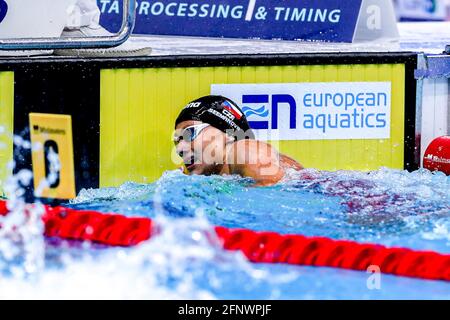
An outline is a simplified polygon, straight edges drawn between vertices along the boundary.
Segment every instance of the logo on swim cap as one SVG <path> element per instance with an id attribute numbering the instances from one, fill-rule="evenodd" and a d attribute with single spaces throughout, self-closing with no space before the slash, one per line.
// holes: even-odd
<path id="1" fill-rule="evenodd" d="M 254 135 L 243 112 L 240 109 L 236 103 L 226 97 L 211 95 L 209 96 L 205 96 L 190 102 L 186 105 L 177 118 L 175 122 L 175 127 L 180 123 L 184 121 L 199 121 L 210 124 L 212 126 L 226 133 L 230 128 L 238 133 L 244 132 L 247 134 L 237 135 L 236 139 L 253 139 Z"/>
<path id="2" fill-rule="evenodd" d="M 192 108 L 196 108 L 201 106 L 201 102 L 192 102 L 188 104 L 183 108 L 185 109 Z"/>
<path id="3" fill-rule="evenodd" d="M 225 100 L 224 102 L 223 100 L 222 106 L 224 109 L 230 112 L 234 115 L 234 117 L 238 119 L 238 120 L 241 119 L 242 115 L 243 115 L 241 111 L 236 107 L 234 106 L 229 102 Z"/>

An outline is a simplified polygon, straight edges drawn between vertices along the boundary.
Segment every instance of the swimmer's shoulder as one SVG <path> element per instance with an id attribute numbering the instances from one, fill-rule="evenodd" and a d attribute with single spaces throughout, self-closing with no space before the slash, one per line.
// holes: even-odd
<path id="1" fill-rule="evenodd" d="M 286 155 L 280 153 L 270 144 L 262 141 L 250 139 L 246 139 L 233 142 L 230 146 L 228 154 L 230 163 L 241 163 L 245 162 L 256 163 L 262 162 L 266 164 L 269 162 L 279 161 L 280 167 L 298 170 L 305 169 L 302 165 L 294 159 Z"/>
<path id="2" fill-rule="evenodd" d="M 229 147 L 229 151 L 227 151 L 227 162 L 228 173 L 233 174 L 238 174 L 245 177 L 251 177 L 256 181 L 255 186 L 261 185 L 271 185 L 276 183 L 284 177 L 284 172 L 279 164 L 278 157 L 278 152 L 270 144 L 255 140 L 247 139 L 249 140 L 240 140 L 232 143 Z"/>
<path id="3" fill-rule="evenodd" d="M 266 163 L 272 158 L 274 158 L 279 155 L 276 150 L 269 144 L 262 141 L 251 139 L 244 139 L 233 142 L 228 146 L 227 151 L 227 160 L 231 163 L 257 163 L 261 162 Z"/>

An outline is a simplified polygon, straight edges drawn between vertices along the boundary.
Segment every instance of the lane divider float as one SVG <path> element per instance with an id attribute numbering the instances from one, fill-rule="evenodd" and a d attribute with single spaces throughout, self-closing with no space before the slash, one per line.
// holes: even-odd
<path id="1" fill-rule="evenodd" d="M 354 270 L 365 271 L 371 266 L 378 266 L 382 273 L 425 279 L 450 281 L 450 255 L 431 251 L 419 251 L 406 248 L 389 248 L 382 245 L 358 243 L 354 241 L 336 240 L 324 237 L 307 237 L 300 235 L 284 235 L 273 232 L 257 232 L 246 229 L 233 229 L 215 226 L 215 230 L 225 249 L 230 250 L 239 250 L 253 263 L 283 263 L 297 265 L 340 268 Z M 127 217 L 123 215 L 112 213 L 107 214 L 89 210 L 76 210 L 60 206 L 56 207 L 44 206 L 45 212 L 42 218 L 45 225 L 45 236 L 66 239 L 94 242 L 112 246 L 134 246 L 151 238 L 155 225 L 151 219 L 143 217 Z M 0 215 L 8 215 L 8 209 L 5 201 L 0 201 Z"/>

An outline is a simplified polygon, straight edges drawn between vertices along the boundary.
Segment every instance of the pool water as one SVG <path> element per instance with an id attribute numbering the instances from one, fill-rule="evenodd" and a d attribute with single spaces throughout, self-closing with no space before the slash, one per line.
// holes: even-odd
<path id="1" fill-rule="evenodd" d="M 78 209 L 90 209 L 105 212 L 115 212 L 130 216 L 145 216 L 155 219 L 161 227 L 161 234 L 135 248 L 111 248 L 100 245 L 51 239 L 40 240 L 33 225 L 24 222 L 20 236 L 0 236 L 0 298 L 85 298 L 204 299 L 450 299 L 450 282 L 431 281 L 381 274 L 377 287 L 372 285 L 372 274 L 357 271 L 276 264 L 251 264 L 240 253 L 225 251 L 214 237 L 212 227 L 217 225 L 238 228 L 344 239 L 446 253 L 450 253 L 450 177 L 422 169 L 411 173 L 383 168 L 369 173 L 350 171 L 326 172 L 307 169 L 299 173 L 292 173 L 286 181 L 270 187 L 251 187 L 252 181 L 235 176 L 186 176 L 177 170 L 166 172 L 157 182 L 150 184 L 126 183 L 117 188 L 107 188 L 82 190 L 76 199 L 65 205 Z M 28 257 L 33 246 L 27 245 L 27 241 L 42 247 L 32 258 Z"/>

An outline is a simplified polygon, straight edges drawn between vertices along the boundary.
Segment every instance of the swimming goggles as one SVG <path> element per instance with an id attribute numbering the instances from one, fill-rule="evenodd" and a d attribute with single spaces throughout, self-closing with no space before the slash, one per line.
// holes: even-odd
<path id="1" fill-rule="evenodd" d="M 210 124 L 202 123 L 204 124 L 200 124 L 189 126 L 183 129 L 182 130 L 180 135 L 175 134 L 173 140 L 175 144 L 177 144 L 182 140 L 183 140 L 187 142 L 191 142 L 196 139 L 203 129 L 204 129 L 209 126 L 210 126 Z"/>

